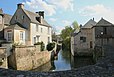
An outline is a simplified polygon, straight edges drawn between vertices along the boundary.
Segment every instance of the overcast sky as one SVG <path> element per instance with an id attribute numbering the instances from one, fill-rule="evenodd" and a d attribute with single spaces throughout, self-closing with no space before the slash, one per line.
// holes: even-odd
<path id="1" fill-rule="evenodd" d="M 42 10 L 45 11 L 45 18 L 48 22 L 51 25 L 55 28 L 56 28 L 58 34 L 65 26 L 70 25 L 75 19 L 78 23 L 79 24 L 84 24 L 90 19 L 94 17 L 95 19 L 95 21 L 99 21 L 101 18 L 102 17 L 107 20 L 113 23 L 114 23 L 114 0 L 1 0 L 0 3 L 0 8 L 2 8 L 4 12 L 5 13 L 13 15 L 15 13 L 17 6 L 18 3 L 24 3 L 25 7 L 25 9 L 29 10 L 34 12 Z"/>

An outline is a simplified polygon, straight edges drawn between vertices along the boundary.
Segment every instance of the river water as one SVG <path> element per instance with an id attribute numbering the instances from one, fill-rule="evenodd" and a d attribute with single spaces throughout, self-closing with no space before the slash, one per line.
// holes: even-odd
<path id="1" fill-rule="evenodd" d="M 51 61 L 45 64 L 40 67 L 38 67 L 38 68 L 31 71 L 58 71 L 69 70 L 81 67 L 89 65 L 92 65 L 93 64 L 92 59 L 92 57 L 73 57 L 70 52 L 71 51 L 66 51 L 60 50 L 58 54 L 58 55 L 54 61 Z"/>

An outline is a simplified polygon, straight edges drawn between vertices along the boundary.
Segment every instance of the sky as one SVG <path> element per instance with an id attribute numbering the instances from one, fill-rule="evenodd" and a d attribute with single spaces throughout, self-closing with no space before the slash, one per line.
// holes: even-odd
<path id="1" fill-rule="evenodd" d="M 65 26 L 71 25 L 74 21 L 77 21 L 79 25 L 81 24 L 83 25 L 89 20 L 93 18 L 94 18 L 97 23 L 102 17 L 107 20 L 111 22 L 112 23 L 114 23 L 114 0 L 9 0 L 11 1 L 5 0 L 1 0 L 0 3 L 0 8 L 2 8 L 4 12 L 5 13 L 13 15 L 15 12 L 17 8 L 17 4 L 19 3 L 23 3 L 24 4 L 24 8 L 31 11 L 35 12 L 40 11 L 44 11 L 45 13 L 45 18 L 49 24 L 53 27 L 57 34 L 58 34 L 62 31 L 61 30 L 65 28 Z"/>

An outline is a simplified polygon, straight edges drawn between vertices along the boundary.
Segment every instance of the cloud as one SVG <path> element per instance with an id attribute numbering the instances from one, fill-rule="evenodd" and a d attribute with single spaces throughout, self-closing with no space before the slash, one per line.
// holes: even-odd
<path id="1" fill-rule="evenodd" d="M 54 22 L 58 20 L 55 18 L 49 18 L 49 22 L 50 21 Z"/>
<path id="2" fill-rule="evenodd" d="M 62 22 L 64 25 L 65 26 L 71 25 L 71 22 L 67 20 L 62 20 Z"/>
<path id="3" fill-rule="evenodd" d="M 56 34 L 60 34 L 62 30 L 63 28 L 64 30 L 64 26 L 54 26 L 56 30 Z"/>
<path id="4" fill-rule="evenodd" d="M 26 0 L 26 1 L 22 3 L 24 3 L 26 8 L 30 10 L 35 12 L 40 10 L 44 10 L 46 14 L 46 15 L 51 16 L 55 14 L 56 14 L 57 9 L 68 10 L 70 9 L 72 12 L 74 10 L 73 5 L 73 0 Z"/>
<path id="5" fill-rule="evenodd" d="M 27 1 L 23 2 L 28 9 L 32 11 L 35 11 L 44 10 L 47 16 L 48 15 L 50 16 L 56 13 L 55 8 L 57 8 L 53 5 L 51 5 L 47 3 L 43 0 L 29 0 L 31 1 L 25 0 Z"/>
<path id="6" fill-rule="evenodd" d="M 71 21 L 65 20 L 60 21 L 64 24 L 61 26 L 59 25 L 58 27 L 57 25 L 53 26 L 55 30 L 56 33 L 58 34 L 62 33 L 61 32 L 65 27 L 66 26 L 70 26 L 71 25 Z"/>
<path id="7" fill-rule="evenodd" d="M 72 12 L 74 9 L 73 5 L 74 7 L 73 1 L 75 0 L 50 0 L 49 3 L 50 3 L 57 6 L 57 7 L 61 8 L 65 10 L 69 10 L 69 8 Z M 47 1 L 49 0 L 45 0 Z"/>
<path id="8" fill-rule="evenodd" d="M 107 19 L 113 23 L 114 21 L 114 10 L 113 9 L 109 7 L 105 7 L 105 6 L 101 4 L 97 4 L 93 6 L 87 6 L 83 8 L 82 9 L 79 13 L 83 16 L 92 16 L 97 18 L 98 20 L 100 16 L 101 17 L 102 17 Z"/>

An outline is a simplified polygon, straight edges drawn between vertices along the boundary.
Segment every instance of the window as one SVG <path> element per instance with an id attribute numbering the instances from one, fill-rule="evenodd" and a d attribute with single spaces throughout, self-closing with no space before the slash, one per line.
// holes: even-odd
<path id="1" fill-rule="evenodd" d="M 8 32 L 8 41 L 12 41 L 12 33 L 10 32 Z"/>
<path id="2" fill-rule="evenodd" d="M 41 28 L 41 34 L 43 32 L 43 28 Z"/>
<path id="3" fill-rule="evenodd" d="M 83 37 L 80 37 L 80 40 L 83 40 Z"/>
<path id="4" fill-rule="evenodd" d="M 80 39 L 82 42 L 86 42 L 86 37 L 80 37 Z"/>
<path id="5" fill-rule="evenodd" d="M 103 34 L 107 34 L 107 28 L 105 27 L 103 27 Z"/>
<path id="6" fill-rule="evenodd" d="M 36 25 L 36 32 L 38 32 L 38 25 Z"/>
<path id="7" fill-rule="evenodd" d="M 50 37 L 48 37 L 48 43 L 50 43 Z"/>
<path id="8" fill-rule="evenodd" d="M 34 37 L 34 45 L 36 42 L 36 37 Z"/>
<path id="9" fill-rule="evenodd" d="M 20 32 L 20 40 L 23 40 L 24 38 L 24 33 L 22 32 Z"/>
<path id="10" fill-rule="evenodd" d="M 50 28 L 48 26 L 48 34 L 50 34 Z"/>
<path id="11" fill-rule="evenodd" d="M 39 42 L 39 37 L 41 36 L 36 36 L 36 42 Z"/>

